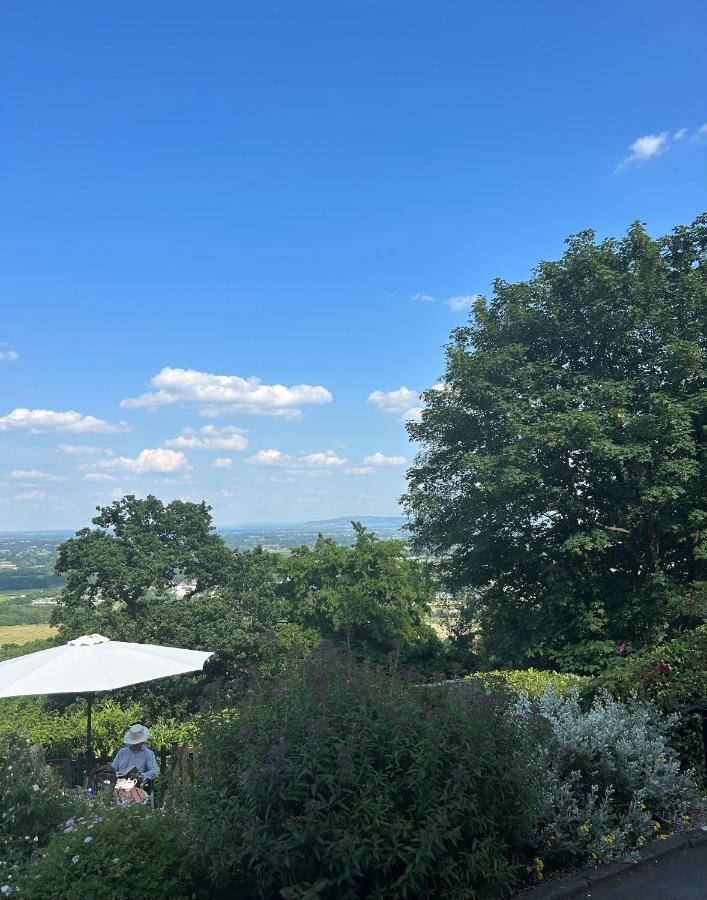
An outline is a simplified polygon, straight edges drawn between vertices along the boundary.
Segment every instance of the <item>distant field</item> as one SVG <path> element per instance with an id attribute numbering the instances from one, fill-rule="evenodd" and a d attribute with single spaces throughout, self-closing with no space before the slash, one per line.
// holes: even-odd
<path id="1" fill-rule="evenodd" d="M 53 635 L 57 630 L 51 626 L 46 624 L 33 624 L 31 625 L 22 625 L 0 626 L 0 645 L 12 643 L 17 644 L 23 644 L 34 640 L 47 638 Z"/>

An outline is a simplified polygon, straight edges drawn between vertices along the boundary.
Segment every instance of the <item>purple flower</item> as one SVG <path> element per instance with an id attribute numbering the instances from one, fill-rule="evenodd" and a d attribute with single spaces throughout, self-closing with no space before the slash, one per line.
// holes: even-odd
<path id="1" fill-rule="evenodd" d="M 617 649 L 618 655 L 622 657 L 626 657 L 628 654 L 628 649 L 625 643 L 621 643 L 618 647 Z"/>

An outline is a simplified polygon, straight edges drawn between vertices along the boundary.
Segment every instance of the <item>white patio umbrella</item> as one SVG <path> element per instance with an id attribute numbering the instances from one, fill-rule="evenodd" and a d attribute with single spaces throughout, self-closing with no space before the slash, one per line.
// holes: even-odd
<path id="1" fill-rule="evenodd" d="M 79 694 L 87 697 L 87 753 L 92 753 L 91 711 L 94 694 L 157 679 L 201 670 L 212 652 L 198 651 L 165 646 L 114 641 L 100 635 L 94 634 L 77 638 L 63 645 L 0 662 L 0 698 L 57 694 Z"/>

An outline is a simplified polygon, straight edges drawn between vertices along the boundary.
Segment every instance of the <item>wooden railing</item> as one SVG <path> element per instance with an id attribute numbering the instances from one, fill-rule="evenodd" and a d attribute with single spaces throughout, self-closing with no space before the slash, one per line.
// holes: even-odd
<path id="1" fill-rule="evenodd" d="M 167 779 L 172 783 L 192 783 L 194 778 L 195 761 L 198 755 L 198 747 L 190 746 L 181 746 L 173 742 L 170 747 L 163 746 L 155 752 L 160 777 L 163 781 Z M 62 777 L 67 784 L 76 785 L 85 785 L 88 774 L 97 766 L 110 764 L 115 756 L 107 754 L 103 751 L 90 756 L 84 751 L 78 753 L 76 758 L 48 759 L 47 761 Z"/>

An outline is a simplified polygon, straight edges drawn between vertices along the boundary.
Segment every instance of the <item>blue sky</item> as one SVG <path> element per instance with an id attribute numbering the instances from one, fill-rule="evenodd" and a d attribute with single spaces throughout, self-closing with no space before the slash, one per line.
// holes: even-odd
<path id="1" fill-rule="evenodd" d="M 439 380 L 448 332 L 466 319 L 465 298 L 488 292 L 493 278 L 521 279 L 542 258 L 557 258 L 567 234 L 591 226 L 603 235 L 619 235 L 637 218 L 657 235 L 707 210 L 707 105 L 706 8 L 702 0 L 597 2 L 579 5 L 562 2 L 260 2 L 48 3 L 4 3 L 0 33 L 0 83 L 2 87 L 0 301 L 0 529 L 81 527 L 98 505 L 125 491 L 210 500 L 218 523 L 301 520 L 339 515 L 396 514 L 407 462 L 415 455 L 401 420 L 417 406 L 416 393 Z"/>

